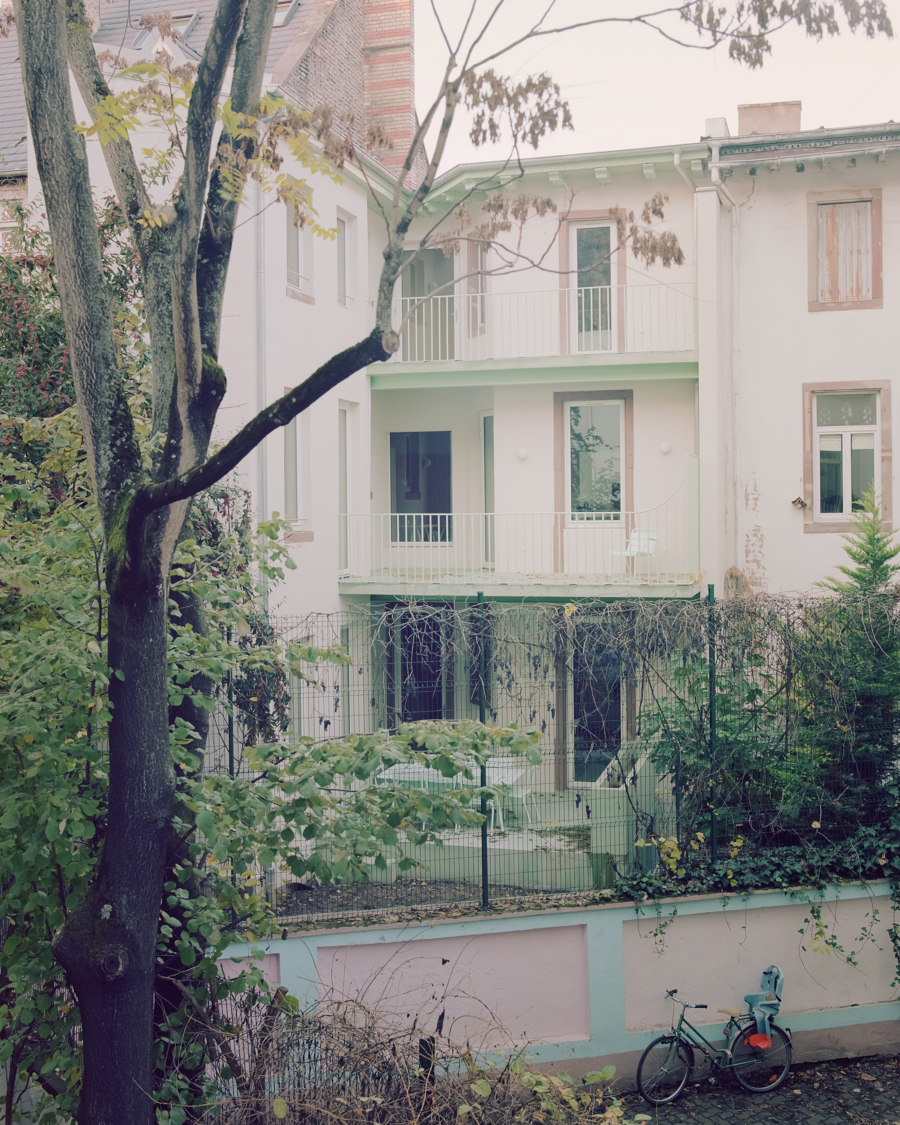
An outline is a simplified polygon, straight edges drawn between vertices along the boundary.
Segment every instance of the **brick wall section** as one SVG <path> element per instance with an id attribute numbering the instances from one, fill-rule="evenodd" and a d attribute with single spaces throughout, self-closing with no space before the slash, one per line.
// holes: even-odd
<path id="1" fill-rule="evenodd" d="M 405 157 L 416 128 L 414 72 L 414 39 L 413 0 L 364 0 L 364 24 L 363 57 L 365 109 L 367 121 L 380 125 L 393 145 L 391 150 L 381 155 L 380 159 L 391 170 L 398 171 Z"/>
<path id="2" fill-rule="evenodd" d="M 291 98 L 310 109 L 323 103 L 331 107 L 337 116 L 352 119 L 351 131 L 355 145 L 363 146 L 368 125 L 379 125 L 392 143 L 393 149 L 372 153 L 391 171 L 400 169 L 416 127 L 414 68 L 413 0 L 308 0 L 296 17 L 299 34 L 274 69 L 273 78 Z M 420 179 L 424 171 L 424 159 L 421 153 L 415 163 L 412 180 Z"/>
<path id="3" fill-rule="evenodd" d="M 352 118 L 351 132 L 356 145 L 363 145 L 366 131 L 363 68 L 363 0 L 339 0 L 288 76 L 281 80 L 285 92 L 300 104 L 310 109 L 323 104 L 332 108 L 336 116 Z"/>

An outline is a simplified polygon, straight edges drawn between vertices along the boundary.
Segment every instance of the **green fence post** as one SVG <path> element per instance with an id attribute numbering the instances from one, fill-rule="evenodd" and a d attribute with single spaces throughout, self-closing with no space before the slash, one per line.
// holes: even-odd
<path id="1" fill-rule="evenodd" d="M 716 644 L 715 601 L 714 584 L 708 584 L 708 628 L 709 712 L 710 804 L 710 850 L 713 861 L 717 859 L 718 837 L 718 828 L 716 810 L 718 791 L 718 778 L 716 712 Z"/>
<path id="2" fill-rule="evenodd" d="M 483 725 L 486 721 L 485 678 L 486 673 L 485 658 L 484 614 L 484 595 L 480 590 L 477 594 L 478 664 L 478 694 L 479 720 Z M 482 763 L 480 771 L 480 782 L 482 789 L 480 808 L 483 819 L 481 827 L 481 870 L 482 892 L 482 909 L 489 909 L 488 833 L 487 818 L 487 801 L 483 791 L 487 783 L 486 765 Z"/>

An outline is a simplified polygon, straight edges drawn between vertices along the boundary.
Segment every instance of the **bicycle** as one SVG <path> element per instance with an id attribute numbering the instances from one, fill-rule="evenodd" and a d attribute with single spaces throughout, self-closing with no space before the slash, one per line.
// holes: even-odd
<path id="1" fill-rule="evenodd" d="M 678 1021 L 672 1025 L 671 1032 L 655 1039 L 643 1052 L 637 1070 L 637 1083 L 640 1094 L 649 1104 L 656 1106 L 674 1101 L 682 1092 L 692 1071 L 697 1069 L 694 1064 L 694 1049 L 702 1051 L 704 1062 L 713 1070 L 732 1074 L 742 1087 L 756 1093 L 774 1090 L 784 1082 L 790 1069 L 792 1052 L 790 1035 L 773 1022 L 771 1008 L 777 1009 L 773 993 L 761 994 L 772 998 L 767 1003 L 758 996 L 745 998 L 751 1006 L 747 1012 L 718 1009 L 730 1017 L 723 1030 L 726 1045 L 717 1048 L 686 1017 L 687 1008 L 706 1009 L 707 1004 L 690 1004 L 676 998 L 677 988 L 665 994 L 682 1008 Z"/>

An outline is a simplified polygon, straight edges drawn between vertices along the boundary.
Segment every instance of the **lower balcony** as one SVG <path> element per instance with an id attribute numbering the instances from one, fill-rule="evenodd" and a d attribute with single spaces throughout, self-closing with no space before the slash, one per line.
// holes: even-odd
<path id="1" fill-rule="evenodd" d="M 623 597 L 634 596 L 691 597 L 699 587 L 697 464 L 692 456 L 685 479 L 665 502 L 647 510 L 603 513 L 437 513 L 349 515 L 342 517 L 340 584 L 346 594 L 471 596 L 479 591 L 494 597 Z"/>

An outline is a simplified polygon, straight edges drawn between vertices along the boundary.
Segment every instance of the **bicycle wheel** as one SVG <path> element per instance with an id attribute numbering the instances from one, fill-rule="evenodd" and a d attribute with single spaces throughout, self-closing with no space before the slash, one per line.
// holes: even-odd
<path id="1" fill-rule="evenodd" d="M 637 1070 L 637 1083 L 639 1092 L 645 1101 L 654 1106 L 665 1104 L 677 1098 L 686 1084 L 693 1062 L 693 1051 L 690 1045 L 672 1035 L 657 1037 L 643 1052 Z"/>
<path id="2" fill-rule="evenodd" d="M 729 1043 L 732 1059 L 730 1068 L 739 1084 L 749 1091 L 760 1092 L 773 1090 L 784 1082 L 790 1069 L 792 1054 L 791 1042 L 786 1033 L 778 1026 L 770 1024 L 768 1030 L 769 1045 L 760 1044 L 755 1023 L 749 1023 L 737 1031 Z"/>

